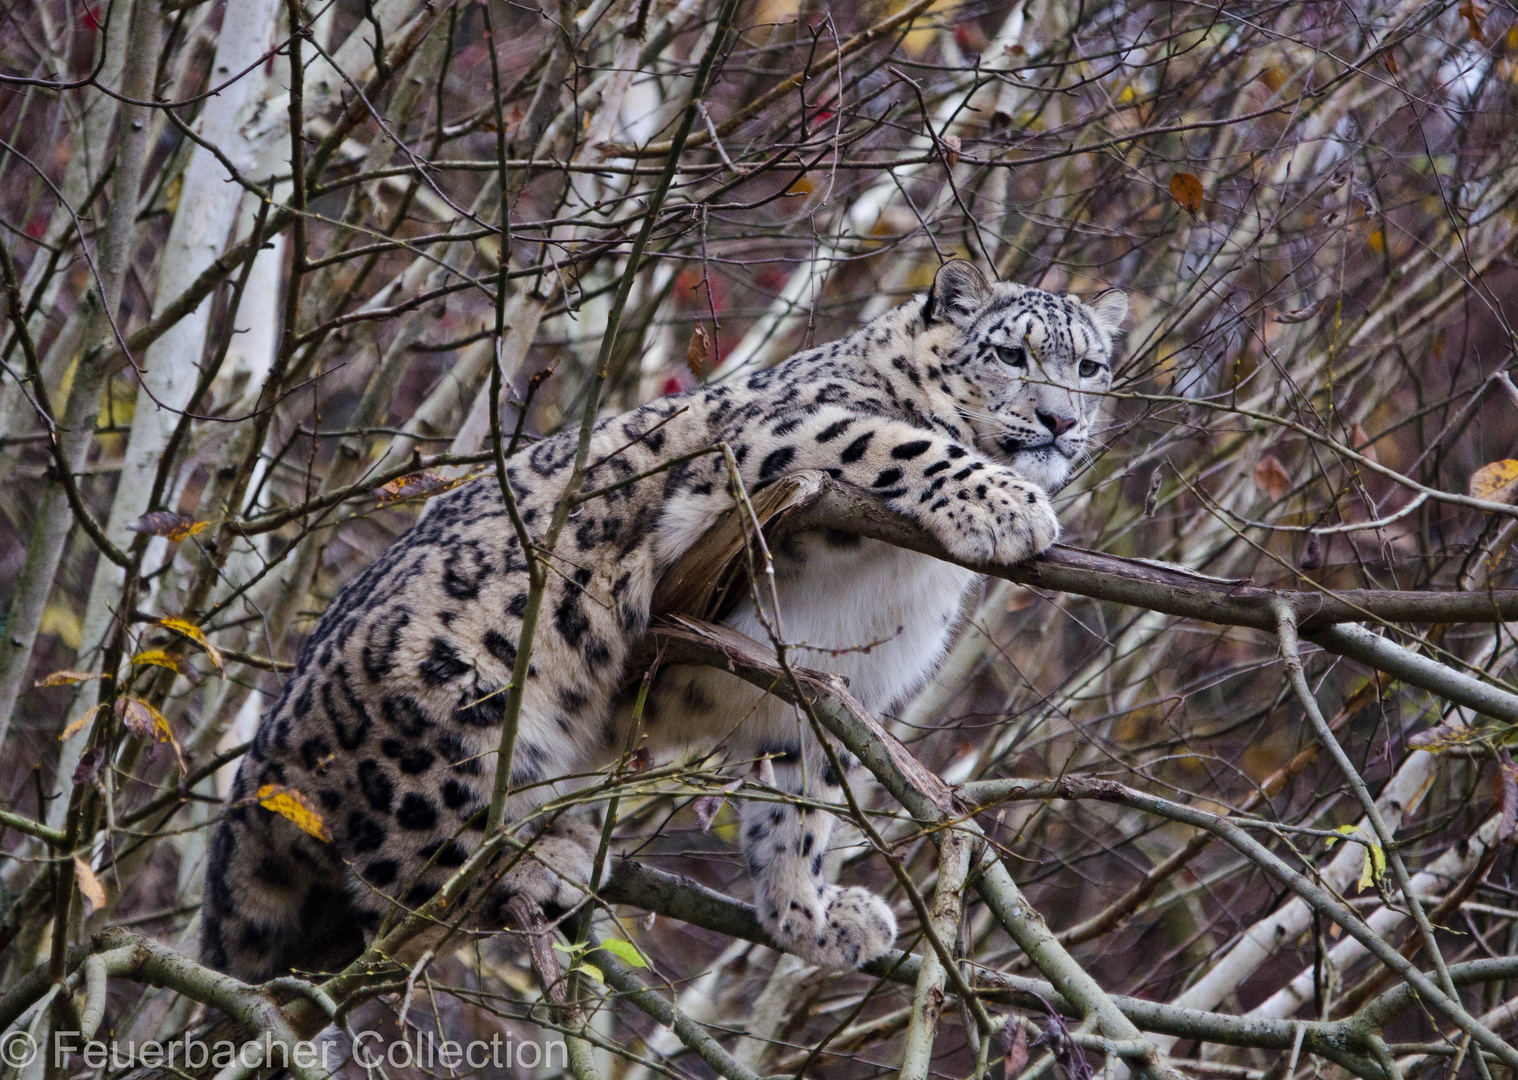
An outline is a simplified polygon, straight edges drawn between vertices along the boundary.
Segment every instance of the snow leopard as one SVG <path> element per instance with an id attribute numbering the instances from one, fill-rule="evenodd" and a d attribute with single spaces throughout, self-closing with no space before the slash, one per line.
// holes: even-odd
<path id="1" fill-rule="evenodd" d="M 731 762 L 762 762 L 772 798 L 739 800 L 739 836 L 759 920 L 778 947 L 829 968 L 859 967 L 889 950 L 898 930 L 892 908 L 875 892 L 827 880 L 833 817 L 854 759 L 828 755 L 791 708 L 717 668 L 666 666 L 647 690 L 634 733 L 625 665 L 649 626 L 651 598 L 662 574 L 735 504 L 732 462 L 750 494 L 797 470 L 817 470 L 867 491 L 935 537 L 952 557 L 972 564 L 1020 562 L 1054 545 L 1061 529 L 1050 501 L 1090 445 L 1129 300 L 1115 289 L 1086 298 L 987 279 L 970 261 L 942 264 L 927 291 L 839 339 L 770 366 L 662 397 L 594 427 L 581 493 L 606 491 L 576 507 L 551 554 L 519 717 L 505 819 L 514 823 L 614 762 L 640 740 L 654 754 L 719 751 Z M 339 591 L 314 628 L 242 762 L 209 848 L 200 951 L 205 963 L 248 980 L 352 960 L 389 915 L 425 903 L 481 842 L 529 583 L 528 565 L 497 480 L 487 476 L 434 499 L 415 525 Z M 884 712 L 924 684 L 944 655 L 978 575 L 965 567 L 838 531 L 801 534 L 775 546 L 773 587 L 742 602 L 723 621 L 761 642 L 770 620 L 799 651 L 796 665 L 845 677 L 856 700 Z M 479 880 L 470 925 L 488 931 L 505 927 L 512 897 L 561 912 L 585 897 L 600 831 L 587 817 L 564 813 L 532 838 L 534 856 Z M 505 460 L 505 479 L 536 547 L 575 468 L 578 430 L 541 439 Z M 298 792 L 331 831 L 325 842 L 261 805 L 257 792 L 271 784 Z"/>

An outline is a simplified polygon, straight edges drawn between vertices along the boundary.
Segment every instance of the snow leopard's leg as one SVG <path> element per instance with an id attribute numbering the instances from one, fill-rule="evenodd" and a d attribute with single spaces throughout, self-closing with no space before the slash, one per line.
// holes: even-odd
<path id="1" fill-rule="evenodd" d="M 787 411 L 775 414 L 774 422 L 729 437 L 750 491 L 795 471 L 815 469 L 869 491 L 892 509 L 930 532 L 952 556 L 972 562 L 1016 563 L 1046 550 L 1059 539 L 1059 523 L 1046 492 L 1037 484 L 959 440 L 913 424 L 840 405 L 826 405 L 803 412 Z M 670 495 L 662 511 L 658 543 L 662 558 L 671 563 L 685 552 L 718 517 L 733 505 L 725 459 L 715 456 L 672 475 Z"/>
<path id="2" fill-rule="evenodd" d="M 767 758 L 773 767 L 776 797 L 747 799 L 740 808 L 741 844 L 755 885 L 755 903 L 761 922 L 781 947 L 825 967 L 857 967 L 876 958 L 892 946 L 898 929 L 892 911 L 880 897 L 861 887 L 841 887 L 826 880 L 825 863 L 834 823 L 832 815 L 808 803 L 842 803 L 840 778 L 816 741 L 808 737 L 803 744 L 790 741 L 757 745 L 754 756 Z M 839 762 L 851 772 L 851 791 L 862 777 L 852 756 L 840 751 Z"/>

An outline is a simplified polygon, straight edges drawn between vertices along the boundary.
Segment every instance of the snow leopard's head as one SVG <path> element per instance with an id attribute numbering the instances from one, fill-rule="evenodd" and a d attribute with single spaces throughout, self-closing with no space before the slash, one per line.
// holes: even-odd
<path id="1" fill-rule="evenodd" d="M 958 331 L 941 350 L 948 387 L 981 449 L 1052 492 L 1067 482 L 1075 462 L 1087 449 L 1104 400 L 1100 394 L 1111 386 L 1114 340 L 1129 309 L 1126 293 L 1111 288 L 1087 300 L 1012 283 L 992 283 L 970 262 L 955 260 L 941 266 L 921 310 L 927 327 L 943 326 Z"/>

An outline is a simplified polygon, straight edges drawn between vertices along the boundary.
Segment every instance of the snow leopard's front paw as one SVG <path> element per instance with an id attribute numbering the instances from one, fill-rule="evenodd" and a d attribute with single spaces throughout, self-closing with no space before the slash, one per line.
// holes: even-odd
<path id="1" fill-rule="evenodd" d="M 526 849 L 507 853 L 503 858 L 516 863 L 501 878 L 500 893 L 503 900 L 521 896 L 551 915 L 559 914 L 572 908 L 581 901 L 594 870 L 594 854 L 599 842 L 600 831 L 586 820 L 560 821 L 526 845 Z"/>
<path id="2" fill-rule="evenodd" d="M 951 554 L 964 561 L 1013 564 L 1044 552 L 1060 538 L 1060 526 L 1047 494 L 1041 487 L 1007 470 L 982 473 L 968 480 L 961 499 L 957 493 L 939 506 L 928 526 Z"/>
<path id="3" fill-rule="evenodd" d="M 801 905 L 792 903 L 792 911 L 775 926 L 767 927 L 778 944 L 787 950 L 822 967 L 835 968 L 858 968 L 884 954 L 893 945 L 897 932 L 897 922 L 889 906 L 878 896 L 864 888 L 828 886 L 813 911 L 805 918 L 795 917 Z"/>

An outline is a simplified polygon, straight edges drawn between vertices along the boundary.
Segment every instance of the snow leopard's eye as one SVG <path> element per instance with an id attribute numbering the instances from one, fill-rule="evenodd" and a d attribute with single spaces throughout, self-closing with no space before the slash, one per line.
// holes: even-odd
<path id="1" fill-rule="evenodd" d="M 1012 346 L 1002 345 L 996 347 L 996 354 L 1001 361 L 1015 368 L 1022 368 L 1026 366 L 1027 358 L 1025 349 L 1020 346 Z"/>
<path id="2" fill-rule="evenodd" d="M 1096 376 L 1102 367 L 1096 362 L 1089 360 L 1083 360 L 1079 366 L 1079 373 L 1082 378 L 1092 378 Z"/>

